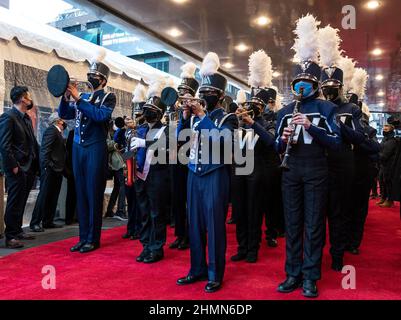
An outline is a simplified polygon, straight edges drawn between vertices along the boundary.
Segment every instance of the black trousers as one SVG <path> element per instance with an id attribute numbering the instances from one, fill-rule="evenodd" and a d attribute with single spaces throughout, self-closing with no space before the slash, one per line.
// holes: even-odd
<path id="1" fill-rule="evenodd" d="M 381 198 L 387 200 L 392 200 L 391 192 L 392 190 L 392 180 L 391 173 L 389 173 L 389 169 L 385 167 L 381 167 L 380 170 L 379 176 L 380 180 Z"/>
<path id="2" fill-rule="evenodd" d="M 330 245 L 330 253 L 333 258 L 342 258 L 347 245 L 347 224 L 349 224 L 349 218 L 352 206 L 354 192 L 352 186 L 354 178 L 354 164 L 353 153 L 352 151 L 344 153 L 342 158 L 329 163 L 329 187 L 328 202 L 327 215 L 329 231 Z"/>
<path id="3" fill-rule="evenodd" d="M 238 253 L 242 254 L 257 255 L 260 245 L 262 220 L 261 199 L 264 179 L 263 174 L 263 168 L 255 163 L 255 169 L 252 174 L 245 176 L 232 175 L 232 208 L 233 214 L 236 218 L 236 236 L 238 244 Z"/>
<path id="4" fill-rule="evenodd" d="M 175 223 L 175 236 L 182 238 L 188 236 L 187 209 L 187 187 L 188 167 L 185 165 L 179 164 L 171 165 L 171 209 L 174 215 Z"/>
<path id="5" fill-rule="evenodd" d="M 13 173 L 6 173 L 7 198 L 7 202 L 4 219 L 6 224 L 5 235 L 7 241 L 14 239 L 23 232 L 22 228 L 23 220 L 23 215 L 30 191 L 35 180 L 35 175 L 32 171 L 24 172 L 20 168 L 19 171 L 15 176 Z"/>
<path id="6" fill-rule="evenodd" d="M 355 177 L 353 186 L 354 196 L 350 219 L 347 243 L 349 248 L 359 248 L 363 239 L 364 227 L 368 213 L 370 193 L 370 188 L 373 177 L 374 171 L 373 167 L 369 165 L 369 159 L 361 159 L 356 161 L 355 162 Z"/>
<path id="7" fill-rule="evenodd" d="M 136 235 L 134 234 L 139 234 L 141 229 L 141 217 L 138 203 L 136 195 L 135 183 L 134 185 L 130 186 L 131 187 L 125 186 L 125 193 L 127 201 L 128 213 L 127 233 L 131 236 Z"/>
<path id="8" fill-rule="evenodd" d="M 114 184 L 112 192 L 110 196 L 109 203 L 108 202 L 107 212 L 109 212 L 113 211 L 113 209 L 118 199 L 117 212 L 121 212 L 124 213 L 126 212 L 125 207 L 125 179 L 123 169 L 119 169 L 121 170 L 113 171 L 113 180 Z"/>
<path id="9" fill-rule="evenodd" d="M 35 225 L 39 225 L 43 222 L 43 226 L 49 225 L 53 223 L 54 218 L 63 177 L 61 172 L 55 172 L 50 168 L 42 170 L 40 181 L 40 190 L 38 195 L 30 224 L 31 227 Z"/>
<path id="10" fill-rule="evenodd" d="M 162 253 L 166 240 L 166 235 L 167 229 L 166 224 L 168 213 L 168 209 L 166 205 L 167 201 L 166 191 L 168 187 L 168 171 L 167 167 L 164 169 L 152 170 L 152 166 L 145 181 L 139 179 L 135 182 L 136 186 L 137 198 L 140 209 L 142 221 L 142 228 L 140 234 L 140 241 L 143 246 L 144 251 L 151 252 Z"/>
<path id="11" fill-rule="evenodd" d="M 76 199 L 76 195 L 75 180 L 73 175 L 67 177 L 67 185 L 66 206 L 66 213 L 65 220 L 66 224 L 70 224 L 74 222 L 76 218 L 76 204 L 77 200 Z"/>
<path id="12" fill-rule="evenodd" d="M 262 205 L 263 211 L 265 214 L 265 223 L 266 229 L 265 234 L 267 239 L 271 238 L 276 239 L 279 233 L 283 233 L 285 228 L 284 227 L 284 219 L 283 204 L 281 188 L 282 177 L 282 173 L 278 163 L 277 167 L 266 167 L 264 171 L 264 182 L 263 193 L 267 196 L 263 198 Z"/>
<path id="13" fill-rule="evenodd" d="M 286 259 L 285 268 L 287 275 L 300 278 L 303 274 L 304 279 L 313 280 L 319 280 L 321 277 L 321 269 L 322 253 L 324 245 L 325 233 L 325 209 L 327 202 L 328 170 L 326 158 L 316 159 L 309 158 L 303 159 L 292 158 L 289 162 L 290 170 L 283 172 L 282 182 L 282 186 L 286 233 Z"/>

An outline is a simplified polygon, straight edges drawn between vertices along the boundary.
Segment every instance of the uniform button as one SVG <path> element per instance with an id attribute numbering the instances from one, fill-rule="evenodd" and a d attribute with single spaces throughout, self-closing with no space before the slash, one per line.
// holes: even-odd
<path id="1" fill-rule="evenodd" d="M 81 142 L 83 143 L 84 141 L 82 138 Z"/>
<path id="2" fill-rule="evenodd" d="M 199 154 L 202 154 L 202 152 L 203 151 L 199 150 Z"/>
<path id="3" fill-rule="evenodd" d="M 199 166 L 198 171 L 201 171 L 201 167 L 200 168 Z"/>
<path id="4" fill-rule="evenodd" d="M 85 124 L 81 125 L 84 127 L 85 127 Z"/>
<path id="5" fill-rule="evenodd" d="M 81 135 L 85 134 L 83 133 L 85 132 L 81 132 Z"/>
<path id="6" fill-rule="evenodd" d="M 87 120 L 86 116 L 85 118 L 84 116 L 84 120 Z"/>

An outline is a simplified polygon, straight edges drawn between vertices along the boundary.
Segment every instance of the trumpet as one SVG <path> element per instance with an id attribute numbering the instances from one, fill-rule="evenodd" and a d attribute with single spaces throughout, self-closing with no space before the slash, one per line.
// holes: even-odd
<path id="1" fill-rule="evenodd" d="M 80 92 L 89 92 L 91 97 L 87 100 L 91 99 L 93 95 L 94 89 L 92 85 L 89 81 L 81 81 L 71 77 L 69 75 L 65 68 L 61 65 L 54 65 L 49 71 L 47 77 L 47 86 L 49 91 L 53 96 L 58 98 L 64 96 L 68 100 L 71 98 L 65 95 L 69 85 L 77 87 Z"/>
<path id="2" fill-rule="evenodd" d="M 186 97 L 180 96 L 179 98 L 178 96 L 176 107 L 177 105 L 177 109 L 181 109 L 189 102 L 196 102 L 200 104 L 205 108 L 206 106 L 206 101 L 202 99 L 194 97 Z"/>

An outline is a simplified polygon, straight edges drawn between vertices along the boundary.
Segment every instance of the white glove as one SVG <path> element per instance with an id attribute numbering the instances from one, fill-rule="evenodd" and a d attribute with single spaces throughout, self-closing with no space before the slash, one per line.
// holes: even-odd
<path id="1" fill-rule="evenodd" d="M 145 139 L 137 138 L 136 137 L 131 140 L 131 149 L 135 149 L 145 147 L 146 145 L 146 141 Z"/>

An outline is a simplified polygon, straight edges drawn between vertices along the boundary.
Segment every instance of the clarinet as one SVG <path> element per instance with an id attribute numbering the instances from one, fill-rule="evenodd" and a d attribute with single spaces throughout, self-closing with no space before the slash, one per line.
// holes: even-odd
<path id="1" fill-rule="evenodd" d="M 281 168 L 286 171 L 290 170 L 288 163 L 288 162 L 292 148 L 293 142 L 295 135 L 296 130 L 296 126 L 292 125 L 290 126 L 294 129 L 293 130 L 288 140 L 284 156 L 281 164 L 280 167 Z M 301 102 L 301 101 L 303 94 L 304 89 L 302 86 L 300 89 L 300 94 L 296 96 L 296 103 L 293 112 L 292 117 L 294 117 L 298 112 L 299 114 L 299 109 Z"/>

